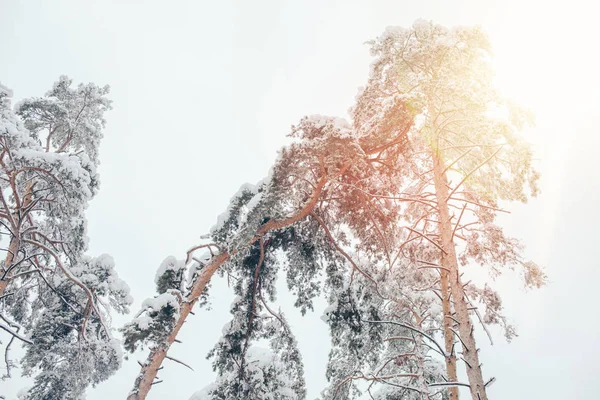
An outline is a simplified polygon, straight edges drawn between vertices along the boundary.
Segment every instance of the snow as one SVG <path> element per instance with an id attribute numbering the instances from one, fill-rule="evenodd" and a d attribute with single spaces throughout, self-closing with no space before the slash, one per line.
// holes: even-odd
<path id="1" fill-rule="evenodd" d="M 128 284 L 120 278 L 115 268 L 115 262 L 112 256 L 107 254 L 103 254 L 94 258 L 86 256 L 82 257 L 81 262 L 70 270 L 76 276 L 88 287 L 98 293 L 114 298 L 119 305 L 127 307 L 133 303 L 133 299 L 130 293 L 130 288 Z"/>
<path id="2" fill-rule="evenodd" d="M 233 324 L 233 323 L 234 322 L 230 321 L 223 325 L 221 332 L 224 337 L 230 331 Z"/>
<path id="3" fill-rule="evenodd" d="M 166 271 L 171 270 L 177 272 L 185 268 L 185 261 L 181 260 L 177 260 L 174 256 L 167 256 L 162 262 L 157 270 L 155 277 L 155 283 L 159 283 L 158 282 L 160 278 Z"/>
<path id="4" fill-rule="evenodd" d="M 348 121 L 343 118 L 320 115 L 321 114 L 315 114 L 307 117 L 307 121 L 313 125 L 318 128 L 329 128 L 334 132 L 328 132 L 329 136 L 330 135 L 334 134 L 334 136 L 342 138 L 346 138 L 353 137 L 353 130 L 351 125 Z"/>
<path id="5" fill-rule="evenodd" d="M 132 324 L 136 324 L 141 330 L 145 330 L 149 329 L 151 324 L 153 320 L 150 316 L 146 315 L 140 315 L 145 311 L 150 310 L 158 311 L 165 307 L 170 306 L 174 308 L 177 312 L 175 316 L 177 319 L 178 312 L 180 308 L 179 302 L 176 296 L 168 292 L 159 295 L 153 298 L 149 298 L 145 299 L 142 303 L 141 310 L 138 314 L 138 316 L 132 320 Z"/>
<path id="6" fill-rule="evenodd" d="M 247 220 L 247 219 L 250 214 L 259 203 L 262 198 L 263 194 L 263 192 L 259 192 L 250 199 L 250 200 L 241 210 L 239 218 L 239 224 L 242 225 L 246 224 Z"/>
<path id="7" fill-rule="evenodd" d="M 336 310 L 338 306 L 337 301 L 334 302 L 334 303 L 325 308 L 321 317 L 320 318 L 323 322 L 328 323 L 330 318 L 331 313 L 335 311 Z"/>
<path id="8" fill-rule="evenodd" d="M 199 256 L 194 257 L 198 260 L 201 261 L 205 264 L 203 265 L 194 260 L 192 262 L 188 270 L 186 282 L 189 284 L 191 284 L 195 274 L 200 270 L 212 259 L 209 251 L 205 251 Z"/>
<path id="9" fill-rule="evenodd" d="M 192 395 L 189 400 L 212 400 L 212 396 L 210 394 L 212 391 L 218 388 L 218 386 L 216 383 L 212 383 Z"/>
<path id="10" fill-rule="evenodd" d="M 437 37 L 435 41 L 436 45 L 443 47 L 449 47 L 454 45 L 456 41 L 456 40 L 453 36 L 449 35 L 444 35 L 440 36 L 437 36 Z"/>
<path id="11" fill-rule="evenodd" d="M 130 288 L 128 284 L 117 276 L 111 276 L 108 281 L 109 288 L 112 292 L 123 293 L 123 301 L 128 305 L 132 305 L 134 300 L 130 292 Z"/>
<path id="12" fill-rule="evenodd" d="M 351 125 L 344 118 L 336 117 L 324 116 L 319 114 L 315 114 L 308 117 L 308 120 L 318 126 L 325 126 L 332 123 L 332 127 L 339 130 L 347 129 L 351 129 Z"/>
<path id="13" fill-rule="evenodd" d="M 389 38 L 399 38 L 406 34 L 407 30 L 405 28 L 398 26 L 387 26 L 384 30 L 383 34 L 378 38 L 379 41 L 383 41 Z M 371 65 L 371 66 L 378 61 L 376 58 L 375 60 Z"/>
<path id="14" fill-rule="evenodd" d="M 418 38 L 421 39 L 426 37 L 430 35 L 431 23 L 423 19 L 417 19 L 413 24 L 413 28 Z"/>
<path id="15" fill-rule="evenodd" d="M 95 167 L 90 162 L 89 157 L 83 153 L 77 156 L 66 153 L 60 153 L 46 152 L 38 147 L 36 148 L 24 148 L 20 149 L 15 152 L 15 157 L 19 158 L 32 167 L 40 167 L 46 169 L 51 169 L 55 168 L 67 177 L 74 180 L 73 184 L 87 199 L 91 199 L 94 193 L 90 189 L 90 185 L 92 181 L 91 174 L 95 175 Z M 64 177 L 60 177 L 61 182 L 65 184 Z M 90 169 L 89 172 L 86 168 Z"/>
<path id="16" fill-rule="evenodd" d="M 230 307 L 230 312 L 232 312 L 238 307 L 238 303 L 241 303 L 243 299 L 242 296 L 238 295 L 236 295 L 233 300 Z"/>
<path id="17" fill-rule="evenodd" d="M 122 346 L 121 341 L 113 337 L 110 341 L 110 345 L 116 354 L 117 358 L 119 361 L 119 369 L 122 365 L 122 361 L 124 357 L 123 349 Z"/>
<path id="18" fill-rule="evenodd" d="M 0 82 L 0 95 L 5 95 L 8 97 L 13 97 L 13 93 L 12 90 L 5 86 Z"/>
<path id="19" fill-rule="evenodd" d="M 266 368 L 273 364 L 276 357 L 274 353 L 271 350 L 264 348 L 254 346 L 249 348 L 247 352 L 247 356 L 249 361 L 248 364 L 253 366 L 253 368 Z"/>
<path id="20" fill-rule="evenodd" d="M 139 316 L 141 317 L 134 318 L 132 322 L 132 323 L 137 325 L 141 330 L 148 330 L 152 322 L 152 318 L 148 316 Z"/>
<path id="21" fill-rule="evenodd" d="M 29 398 L 28 393 L 30 389 L 30 387 L 26 387 L 21 389 L 17 392 L 17 399 L 20 400 L 26 400 Z"/>
<path id="22" fill-rule="evenodd" d="M 252 198 L 248 203 L 246 206 L 248 215 L 257 205 L 258 205 L 263 195 L 263 192 L 259 192 L 254 196 Z"/>
<path id="23" fill-rule="evenodd" d="M 414 130 L 419 131 L 427 121 L 427 109 L 425 109 L 425 111 L 415 116 L 414 123 Z"/>
<path id="24" fill-rule="evenodd" d="M 32 139 L 31 135 L 20 120 L 10 109 L 10 100 L 5 98 L 4 97 L 0 103 L 0 135 L 4 136 L 5 135 L 14 141 L 14 146 L 18 148 L 22 146 L 33 147 L 37 147 L 38 145 L 36 141 Z"/>
<path id="25" fill-rule="evenodd" d="M 144 300 L 142 304 L 142 308 L 147 309 L 159 310 L 169 305 L 174 308 L 179 310 L 179 302 L 176 296 L 172 294 L 167 292 L 159 295 L 153 298 L 148 298 Z"/>
<path id="26" fill-rule="evenodd" d="M 226 221 L 230 218 L 231 214 L 231 210 L 236 200 L 240 198 L 245 192 L 257 193 L 259 186 L 249 183 L 243 183 L 238 190 L 230 200 L 229 204 L 225 212 L 224 212 L 217 217 L 217 223 L 210 228 L 209 232 L 212 234 L 222 228 Z"/>
<path id="27" fill-rule="evenodd" d="M 230 207 L 228 207 L 226 211 L 218 216 L 216 224 L 212 226 L 209 230 L 211 234 L 221 229 L 225 223 L 230 217 Z"/>

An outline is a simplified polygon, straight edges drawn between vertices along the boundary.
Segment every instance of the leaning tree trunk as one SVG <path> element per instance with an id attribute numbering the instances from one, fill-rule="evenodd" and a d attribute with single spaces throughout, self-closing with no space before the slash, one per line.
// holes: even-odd
<path id="1" fill-rule="evenodd" d="M 178 320 L 165 342 L 160 344 L 153 348 L 134 383 L 134 387 L 127 399 L 132 400 L 144 400 L 154 383 L 158 371 L 167 355 L 168 350 L 175 340 L 183 324 L 214 274 L 224 263 L 237 253 L 239 249 L 234 250 L 214 256 L 207 266 L 202 270 L 201 274 L 194 283 L 191 293 L 182 301 Z M 324 174 L 317 183 L 311 197 L 298 212 L 291 216 L 281 220 L 270 220 L 258 228 L 254 237 L 247 242 L 247 246 L 252 245 L 270 231 L 285 228 L 305 218 L 315 207 L 325 185 L 328 181 L 328 177 Z M 347 167 L 343 167 L 339 174 L 343 174 Z"/>
<path id="2" fill-rule="evenodd" d="M 230 256 L 228 253 L 216 256 L 204 269 L 201 274 L 197 279 L 194 285 L 192 293 L 188 297 L 192 301 L 187 301 L 181 304 L 180 313 L 178 320 L 165 343 L 160 344 L 152 350 L 146 362 L 143 366 L 134 384 L 134 388 L 128 397 L 128 400 L 141 400 L 145 399 L 154 382 L 158 371 L 167 355 L 168 350 L 175 340 L 180 330 L 195 304 L 216 271 Z"/>
<path id="3" fill-rule="evenodd" d="M 455 316 L 458 330 L 457 334 L 462 348 L 462 357 L 465 362 L 467 375 L 473 400 L 488 400 L 487 396 L 474 335 L 474 328 L 471 321 L 463 285 L 460 278 L 453 234 L 454 234 L 448 206 L 449 197 L 448 182 L 444 166 L 438 154 L 433 153 L 433 169 L 437 203 L 440 220 L 440 230 L 442 245 L 444 252 L 443 258 L 445 262 L 442 266 L 448 269 L 449 286 L 454 305 Z"/>

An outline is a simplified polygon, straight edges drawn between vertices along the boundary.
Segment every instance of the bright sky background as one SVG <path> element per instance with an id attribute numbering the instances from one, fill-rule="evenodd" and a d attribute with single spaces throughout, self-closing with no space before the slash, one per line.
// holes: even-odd
<path id="1" fill-rule="evenodd" d="M 445 1 L 178 1 L 58 1 L 0 0 L 0 82 L 14 90 L 15 99 L 44 94 L 61 73 L 69 75 L 77 81 L 111 85 L 114 102 L 101 150 L 101 190 L 88 212 L 91 255 L 107 252 L 115 257 L 119 273 L 130 285 L 135 298 L 134 313 L 143 299 L 154 294 L 154 273 L 159 264 L 168 254 L 180 257 L 205 234 L 242 183 L 259 181 L 266 173 L 291 126 L 303 115 L 314 113 L 346 116 L 359 86 L 366 82 L 371 59 L 365 42 L 381 33 L 387 25 L 410 26 L 417 17 L 448 25 L 482 24 L 489 33 L 495 49 L 499 84 L 508 94 L 536 111 L 538 126 L 528 136 L 536 145 L 536 155 L 542 175 L 542 196 L 526 205 L 511 206 L 513 214 L 504 219 L 507 230 L 527 245 L 526 254 L 547 268 L 549 286 L 535 293 L 526 293 L 515 284 L 503 283 L 507 314 L 517 326 L 520 336 L 508 345 L 498 333 L 493 348 L 485 344 L 485 336 L 480 336 L 484 374 L 499 379 L 490 389 L 491 399 L 597 399 L 598 360 L 600 356 L 600 323 L 596 296 L 600 274 L 597 252 L 600 194 L 599 150 L 600 64 L 598 53 L 598 8 L 589 1 Z M 165 381 L 152 390 L 148 399 L 187 399 L 215 378 L 205 355 L 220 335 L 221 328 L 229 318 L 230 293 L 222 281 L 212 289 L 214 310 L 201 312 L 187 322 L 172 354 L 195 367 L 195 373 L 167 360 L 161 376 Z M 301 318 L 282 288 L 281 307 L 290 318 L 304 354 L 309 400 L 314 399 L 323 387 L 329 338 L 320 310 Z M 133 356 L 113 378 L 89 392 L 89 400 L 124 399 L 139 369 L 134 359 L 145 359 L 145 353 Z M 27 381 L 16 379 L 0 383 L 0 392 L 11 398 Z M 115 318 L 115 325 L 120 325 L 129 318 Z"/>

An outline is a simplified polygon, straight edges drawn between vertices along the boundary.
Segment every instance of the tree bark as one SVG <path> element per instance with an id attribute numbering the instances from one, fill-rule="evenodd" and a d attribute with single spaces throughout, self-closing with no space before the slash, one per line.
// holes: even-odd
<path id="1" fill-rule="evenodd" d="M 189 298 L 194 300 L 182 303 L 180 310 L 180 314 L 173 330 L 168 337 L 166 343 L 160 344 L 152 350 L 148 358 L 134 384 L 134 388 L 127 398 L 129 400 L 141 400 L 145 399 L 156 377 L 157 373 L 163 362 L 171 345 L 175 340 L 183 324 L 205 288 L 214 274 L 222 264 L 230 258 L 230 254 L 226 253 L 215 256 L 211 262 L 204 268 L 200 277 L 198 277 Z"/>
<path id="2" fill-rule="evenodd" d="M 21 217 L 19 212 L 15 211 L 13 214 L 13 219 L 15 222 L 16 226 L 11 226 L 12 233 L 7 255 L 5 259 L 4 266 L 5 270 L 10 268 L 20 247 L 21 241 L 20 235 L 21 223 Z M 31 180 L 26 187 L 26 191 L 20 211 L 26 210 L 31 205 L 32 201 L 33 184 Z M 0 297 L 5 294 L 6 289 L 10 281 L 11 273 L 6 273 L 2 272 L 0 276 Z M 12 178 L 12 187 L 17 187 L 14 184 L 14 178 Z M 9 213 L 10 209 L 5 211 Z"/>
<path id="3" fill-rule="evenodd" d="M 448 272 L 442 268 L 440 284 L 442 300 L 443 322 L 444 329 L 445 349 L 448 355 L 445 359 L 447 376 L 449 382 L 458 382 L 456 360 L 456 354 L 454 350 L 454 334 L 451 329 L 452 319 L 448 317 L 452 315 L 452 311 L 450 301 L 450 294 Z M 459 392 L 458 387 L 453 386 L 448 389 L 449 396 L 449 400 L 459 400 Z M 446 267 L 443 253 L 441 265 Z"/>
<path id="4" fill-rule="evenodd" d="M 415 350 L 420 371 L 418 381 L 419 382 L 418 387 L 420 391 L 420 399 L 431 400 L 430 389 L 425 378 L 425 362 L 424 355 L 421 350 L 423 346 L 423 337 L 420 335 L 415 335 L 415 343 L 417 350 Z M 423 319 L 418 316 L 418 314 L 415 314 L 416 323 L 415 325 L 421 330 L 423 330 L 422 323 Z"/>
<path id="5" fill-rule="evenodd" d="M 7 270 L 13 264 L 14 256 L 18 250 L 20 245 L 20 241 L 18 236 L 12 235 L 8 250 L 8 252 L 4 262 L 4 268 Z M 0 297 L 4 295 L 7 287 L 10 281 L 10 273 L 2 272 L 2 276 L 0 276 Z"/>
<path id="6" fill-rule="evenodd" d="M 465 362 L 467 375 L 469 382 L 471 395 L 473 400 L 488 400 L 486 392 L 474 334 L 474 328 L 471 321 L 463 285 L 460 277 L 453 235 L 453 230 L 448 207 L 448 182 L 443 163 L 438 153 L 434 152 L 432 156 L 434 165 L 433 169 L 437 203 L 440 219 L 440 231 L 443 248 L 445 252 L 443 259 L 448 270 L 448 282 L 454 305 L 455 317 L 458 322 L 458 333 L 462 349 L 462 356 Z"/>

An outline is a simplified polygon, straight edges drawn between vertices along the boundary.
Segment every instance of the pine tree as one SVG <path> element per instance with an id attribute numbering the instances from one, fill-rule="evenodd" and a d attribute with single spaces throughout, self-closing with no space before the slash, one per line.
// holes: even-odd
<path id="1" fill-rule="evenodd" d="M 228 274 L 233 274 L 235 281 L 234 289 L 236 296 L 231 309 L 233 318 L 223 329 L 223 335 L 209 355 L 213 360 L 213 367 L 218 373 L 217 385 L 210 390 L 210 396 L 206 399 L 252 399 L 256 400 L 277 399 L 301 400 L 305 398 L 304 372 L 301 358 L 296 341 L 285 318 L 281 312 L 275 312 L 269 305 L 275 298 L 275 287 L 276 275 L 279 269 L 278 248 L 282 242 L 276 238 L 269 237 L 252 246 L 244 257 L 233 265 L 226 266 Z M 260 341 L 268 341 L 269 349 L 262 349 L 255 344 Z"/>
<path id="2" fill-rule="evenodd" d="M 365 224 L 361 219 L 338 213 L 340 209 L 361 208 L 347 188 L 347 180 L 360 181 L 362 177 L 377 176 L 379 165 L 370 160 L 371 154 L 401 151 L 406 130 L 400 132 L 387 143 L 374 144 L 372 138 L 364 139 L 355 136 L 349 124 L 342 119 L 319 116 L 303 118 L 292 130 L 293 143 L 281 150 L 279 158 L 266 179 L 256 185 L 244 185 L 232 199 L 225 213 L 219 217 L 217 225 L 210 230 L 212 242 L 193 247 L 182 264 L 186 271 L 182 274 L 184 281 L 175 284 L 172 294 L 179 304 L 174 315 L 174 325 L 136 338 L 141 316 L 144 328 L 154 326 L 145 318 L 158 312 L 158 308 L 148 307 L 124 330 L 126 345 L 131 350 L 144 343 L 145 338 L 152 338 L 150 354 L 134 384 L 130 399 L 144 399 L 156 377 L 156 373 L 183 323 L 200 296 L 206 295 L 207 286 L 215 271 L 238 271 L 238 279 L 247 282 L 258 282 L 252 275 L 252 269 L 246 268 L 246 275 L 242 274 L 239 267 L 259 243 L 272 251 L 283 251 L 288 261 L 283 267 L 287 269 L 287 279 L 291 289 L 298 294 L 298 305 L 303 311 L 311 307 L 310 300 L 317 294 L 316 270 L 330 267 L 338 252 L 324 231 L 314 210 L 328 208 L 332 219 L 337 215 L 360 228 Z M 260 331 L 252 325 L 258 323 L 251 311 L 258 303 L 254 301 L 245 305 L 246 314 L 235 313 L 237 319 L 236 326 L 245 326 L 248 333 Z M 207 260 L 195 259 L 194 252 L 201 249 L 209 249 Z M 361 230 L 372 245 L 378 246 L 376 237 Z M 227 367 L 218 379 L 225 379 L 225 372 L 231 373 L 233 367 Z M 318 259 L 327 260 L 328 267 L 314 261 Z M 259 293 L 247 288 L 245 293 Z M 250 264 L 256 269 L 258 260 Z M 157 302 L 157 298 L 144 304 Z M 346 267 L 354 268 L 344 261 Z"/>
<path id="3" fill-rule="evenodd" d="M 355 112 L 355 123 L 360 126 L 367 111 L 379 104 L 384 105 L 402 102 L 415 113 L 415 122 L 409 136 L 411 170 L 417 171 L 418 181 L 402 193 L 409 202 L 417 203 L 423 211 L 414 213 L 412 232 L 440 245 L 440 255 L 436 259 L 424 260 L 440 270 L 440 295 L 444 302 L 446 351 L 450 352 L 456 338 L 460 342 L 468 376 L 472 398 L 476 400 L 487 398 L 474 334 L 470 311 L 474 309 L 477 317 L 484 323 L 500 323 L 505 327 L 507 339 L 514 335 L 514 331 L 501 314 L 500 297 L 486 284 L 484 288 L 463 282 L 461 268 L 472 262 L 485 266 L 492 276 L 498 275 L 505 266 L 520 268 L 527 286 L 540 287 L 546 278 L 537 265 L 523 259 L 518 241 L 507 237 L 494 222 L 497 213 L 501 211 L 497 201 L 526 201 L 528 188 L 531 195 L 536 195 L 538 174 L 531 166 L 532 153 L 529 147 L 518 134 L 530 120 L 528 113 L 511 102 L 501 97 L 493 85 L 493 72 L 490 62 L 490 47 L 486 37 L 479 28 L 445 28 L 419 19 L 410 29 L 389 28 L 371 44 L 375 59 L 367 88 L 360 94 Z M 448 375 L 453 381 L 456 375 L 451 358 L 447 358 Z M 479 301 L 485 309 L 484 316 L 470 303 Z M 375 120 L 381 125 L 387 123 L 380 113 Z"/>
<path id="4" fill-rule="evenodd" d="M 352 262 L 360 265 L 360 269 L 370 278 L 348 276 L 344 285 L 330 286 L 330 307 L 326 310 L 324 318 L 330 326 L 332 343 L 327 375 L 330 385 L 323 393 L 323 399 L 355 398 L 361 394 L 361 383 L 368 383 L 367 390 L 372 397 L 383 399 L 397 399 L 446 398 L 446 389 L 449 385 L 445 369 L 440 362 L 446 355 L 443 346 L 438 343 L 437 331 L 441 330 L 442 320 L 441 303 L 433 291 L 439 281 L 437 274 L 431 269 L 422 270 L 417 263 L 401 258 L 391 269 L 385 264 L 364 256 L 364 251 L 357 246 Z M 410 243 L 406 246 L 413 255 L 426 259 L 436 252 L 435 246 Z"/>
<path id="5" fill-rule="evenodd" d="M 129 351 L 147 343 L 151 350 L 129 397 L 144 400 L 181 326 L 197 302 L 206 302 L 208 285 L 215 272 L 233 274 L 239 283 L 232 321 L 213 353 L 218 382 L 197 395 L 214 400 L 226 396 L 263 396 L 267 388 L 287 387 L 276 380 L 256 390 L 244 382 L 255 373 L 272 376 L 264 367 L 247 372 L 245 366 L 257 359 L 248 355 L 266 320 L 274 316 L 266 302 L 259 302 L 263 288 L 274 302 L 274 294 L 269 292 L 277 270 L 286 269 L 289 286 L 298 296 L 297 305 L 305 311 L 318 291 L 325 290 L 330 302 L 327 320 L 330 325 L 333 344 L 328 371 L 331 386 L 322 393 L 326 399 L 353 397 L 361 387 L 352 382 L 366 381 L 380 389 L 372 395 L 381 399 L 410 398 L 458 398 L 457 385 L 469 386 L 473 399 L 487 399 L 486 386 L 494 380 L 483 380 L 471 317 L 477 317 L 483 325 L 497 323 L 503 326 L 508 339 L 515 333 L 502 314 L 501 298 L 487 283 L 482 287 L 462 280 L 463 267 L 475 263 L 483 266 L 494 277 L 506 268 L 519 268 L 528 287 L 540 287 L 546 278 L 538 266 L 524 259 L 519 241 L 506 237 L 495 221 L 500 201 L 526 201 L 528 194 L 535 195 L 538 175 L 531 165 L 531 151 L 518 134 L 528 121 L 526 112 L 499 96 L 493 87 L 487 39 L 478 28 L 446 28 L 418 20 L 411 29 L 391 28 L 371 44 L 375 59 L 368 85 L 362 90 L 352 111 L 353 125 L 336 117 L 308 116 L 292 129 L 293 143 L 283 148 L 268 178 L 256 185 L 243 185 L 208 236 L 212 242 L 192 247 L 183 261 L 172 260 L 161 266 L 157 281 L 158 296 L 145 302 L 141 312 L 124 330 Z M 469 383 L 457 382 L 456 364 L 458 356 L 464 361 Z M 274 351 L 267 357 L 277 364 L 280 353 Z M 280 254 L 287 262 L 277 263 L 272 254 Z M 439 345 L 436 332 L 443 332 L 444 345 Z M 283 376 L 293 376 L 290 368 L 278 371 Z M 325 282 L 315 280 L 320 270 L 324 272 Z M 202 249 L 208 252 L 198 259 L 194 251 Z"/>
<path id="6" fill-rule="evenodd" d="M 111 107 L 107 96 L 109 88 L 88 84 L 73 88 L 71 79 L 63 76 L 44 97 L 23 100 L 11 109 L 11 92 L 0 86 L 0 227 L 9 244 L 0 272 L 0 326 L 10 337 L 6 347 L 7 370 L 5 378 L 10 377 L 14 361 L 9 359 L 8 352 L 15 338 L 25 344 L 26 353 L 21 361 L 24 374 L 36 377 L 28 395 L 30 399 L 80 399 L 88 385 L 104 381 L 120 367 L 122 355 L 119 342 L 113 339 L 108 321 L 109 310 L 125 313 L 132 301 L 128 286 L 117 276 L 111 256 L 90 257 L 85 254 L 87 247 L 85 211 L 88 203 L 98 191 L 98 149 L 105 121 L 103 115 Z"/>

